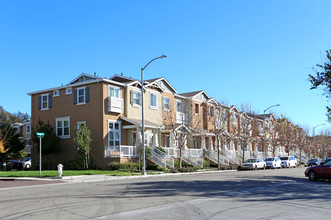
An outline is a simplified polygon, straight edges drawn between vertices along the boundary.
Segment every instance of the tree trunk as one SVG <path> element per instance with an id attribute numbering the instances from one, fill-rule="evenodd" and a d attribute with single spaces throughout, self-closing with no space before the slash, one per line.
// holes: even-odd
<path id="1" fill-rule="evenodd" d="M 179 151 L 180 160 L 179 163 L 179 168 L 181 171 L 182 167 L 182 150 L 180 146 Z"/>
<path id="2" fill-rule="evenodd" d="M 217 169 L 220 170 L 220 150 L 219 143 L 219 139 L 220 138 L 216 137 L 217 145 L 218 160 L 218 165 Z"/>

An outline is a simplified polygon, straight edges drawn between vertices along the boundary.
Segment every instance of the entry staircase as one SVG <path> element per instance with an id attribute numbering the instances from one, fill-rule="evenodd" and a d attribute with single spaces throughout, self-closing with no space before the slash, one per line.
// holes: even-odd
<path id="1" fill-rule="evenodd" d="M 206 157 L 213 162 L 217 164 L 218 164 L 218 152 L 215 150 L 210 150 L 207 155 Z M 219 156 L 219 160 L 221 165 L 223 165 L 228 166 L 230 162 L 228 157 L 225 156 L 220 153 Z"/>
<path id="2" fill-rule="evenodd" d="M 147 157 L 150 161 L 160 166 L 161 167 L 166 168 L 164 169 L 174 168 L 174 158 L 168 155 L 159 149 L 157 148 L 152 148 L 151 154 L 148 156 Z"/>
<path id="3" fill-rule="evenodd" d="M 182 150 L 182 158 L 186 163 L 191 164 L 194 166 L 198 166 L 203 167 L 203 150 L 201 149 L 186 149 L 186 148 Z"/>

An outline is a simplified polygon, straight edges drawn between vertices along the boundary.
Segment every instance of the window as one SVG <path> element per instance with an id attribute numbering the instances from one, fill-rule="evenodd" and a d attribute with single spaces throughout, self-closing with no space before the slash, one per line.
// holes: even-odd
<path id="1" fill-rule="evenodd" d="M 41 110 L 47 110 L 51 109 L 52 105 L 52 94 L 46 93 L 48 94 L 43 94 L 39 96 L 38 97 L 38 109 Z"/>
<path id="2" fill-rule="evenodd" d="M 194 138 L 193 143 L 193 147 L 194 149 L 198 149 L 198 142 L 197 138 Z"/>
<path id="3" fill-rule="evenodd" d="M 63 118 L 57 118 L 56 121 L 56 134 L 61 138 L 70 138 L 70 117 L 65 117 Z"/>
<path id="4" fill-rule="evenodd" d="M 67 88 L 66 91 L 65 95 L 66 93 L 66 95 L 71 94 L 72 94 L 72 88 Z"/>
<path id="5" fill-rule="evenodd" d="M 26 125 L 26 134 L 30 134 L 31 132 L 31 125 Z"/>
<path id="6" fill-rule="evenodd" d="M 139 105 L 139 92 L 135 91 L 133 91 L 132 94 L 132 98 L 133 100 L 132 101 L 133 105 Z"/>
<path id="7" fill-rule="evenodd" d="M 80 87 L 78 88 L 73 90 L 74 94 L 73 101 L 74 99 L 74 104 L 77 105 L 82 105 L 88 103 L 90 98 L 89 93 L 89 87 Z"/>
<path id="8" fill-rule="evenodd" d="M 170 109 L 170 101 L 168 97 L 163 97 L 163 109 L 169 111 Z"/>
<path id="9" fill-rule="evenodd" d="M 111 86 L 109 86 L 109 96 L 117 98 L 120 98 L 120 88 Z"/>
<path id="10" fill-rule="evenodd" d="M 136 132 L 132 132 L 132 146 L 136 146 L 137 142 L 137 133 Z"/>
<path id="11" fill-rule="evenodd" d="M 121 136 L 120 127 L 120 122 L 114 121 L 109 121 L 109 130 L 108 141 L 108 145 L 111 147 L 119 147 L 121 143 L 120 140 Z"/>
<path id="12" fill-rule="evenodd" d="M 211 118 L 212 117 L 214 116 L 214 107 L 213 106 L 209 106 L 210 114 Z"/>
<path id="13" fill-rule="evenodd" d="M 168 148 L 170 147 L 170 136 L 169 135 L 165 135 L 164 138 L 164 146 Z"/>
<path id="14" fill-rule="evenodd" d="M 59 90 L 55 90 L 54 92 L 53 90 L 53 97 L 61 95 L 59 93 Z"/>
<path id="15" fill-rule="evenodd" d="M 85 126 L 86 125 L 86 121 L 79 121 L 81 122 L 77 122 L 77 130 L 81 130 L 80 129 L 81 126 Z"/>
<path id="16" fill-rule="evenodd" d="M 236 123 L 236 116 L 234 112 L 232 115 L 232 124 L 235 125 Z"/>
<path id="17" fill-rule="evenodd" d="M 85 88 L 78 88 L 77 91 L 77 104 L 85 104 Z"/>
<path id="18" fill-rule="evenodd" d="M 179 112 L 183 112 L 183 105 L 181 101 L 177 101 L 176 104 L 176 111 Z"/>
<path id="19" fill-rule="evenodd" d="M 152 93 L 150 95 L 150 106 L 152 109 L 156 109 L 157 107 L 157 95 Z"/>
<path id="20" fill-rule="evenodd" d="M 200 105 L 197 103 L 195 103 L 195 114 L 198 115 L 199 113 L 199 109 Z"/>

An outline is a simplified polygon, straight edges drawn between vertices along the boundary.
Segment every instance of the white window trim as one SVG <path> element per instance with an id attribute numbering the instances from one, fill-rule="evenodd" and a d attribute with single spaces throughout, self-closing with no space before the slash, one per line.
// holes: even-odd
<path id="1" fill-rule="evenodd" d="M 117 98 L 121 98 L 121 90 L 120 92 L 121 88 L 121 87 L 114 86 L 112 85 L 108 85 L 108 94 L 109 98 L 111 95 L 110 92 L 110 88 L 117 89 L 119 89 L 119 94 L 118 92 L 119 97 L 111 96 L 113 97 Z"/>
<path id="2" fill-rule="evenodd" d="M 108 140 L 107 145 L 108 147 L 112 147 L 109 145 L 110 139 L 110 134 L 109 136 L 110 131 L 119 131 L 119 146 L 121 146 L 121 134 L 122 136 L 121 132 L 122 134 L 121 129 L 121 121 L 110 120 L 106 120 L 109 122 L 107 124 L 108 128 L 108 132 L 107 136 L 108 134 L 107 142 Z M 119 129 L 111 129 L 109 127 L 110 122 L 111 123 L 118 123 L 119 125 Z M 115 143 L 114 146 L 115 148 Z M 115 126 L 113 127 L 115 128 Z M 115 139 L 115 136 L 114 137 Z"/>
<path id="3" fill-rule="evenodd" d="M 194 107 L 194 111 L 195 115 L 199 116 L 200 114 L 200 103 L 196 103 L 195 101 Z M 198 109 L 198 113 L 196 113 L 196 108 L 197 104 L 199 106 Z"/>
<path id="4" fill-rule="evenodd" d="M 183 107 L 183 101 L 177 100 L 176 101 L 176 112 L 184 113 L 183 112 L 184 105 Z M 178 107 L 178 102 L 180 104 L 182 109 L 180 110 L 182 111 L 178 111 L 177 105 Z"/>
<path id="5" fill-rule="evenodd" d="M 53 97 L 61 96 L 60 95 L 60 94 L 59 90 L 55 90 L 54 92 L 53 90 Z M 57 93 L 57 94 L 56 95 L 56 93 Z"/>
<path id="6" fill-rule="evenodd" d="M 76 122 L 77 131 L 78 130 L 80 130 L 80 126 L 84 124 L 85 125 L 86 125 L 86 121 L 80 121 Z"/>
<path id="7" fill-rule="evenodd" d="M 135 96 L 133 94 L 136 93 L 138 94 L 138 104 L 134 103 L 134 98 L 132 101 L 132 106 L 137 108 L 140 107 L 139 102 L 139 98 L 140 92 L 133 90 L 132 89 L 132 98 Z"/>
<path id="8" fill-rule="evenodd" d="M 45 93 L 47 94 L 42 94 L 41 97 L 41 104 L 40 109 L 41 111 L 48 110 L 49 110 L 49 93 Z M 47 98 L 47 107 L 45 108 L 43 108 L 43 96 L 46 96 Z"/>
<path id="9" fill-rule="evenodd" d="M 64 117 L 56 118 L 56 134 L 60 139 L 69 139 L 70 137 L 70 116 L 66 116 L 68 117 Z M 68 126 L 69 124 L 69 134 L 67 135 L 63 135 L 59 136 L 58 133 L 58 123 L 57 123 L 58 121 L 62 121 L 63 126 L 62 129 L 63 129 L 62 131 L 64 134 L 64 121 L 67 120 L 69 121 Z"/>
<path id="10" fill-rule="evenodd" d="M 82 105 L 86 104 L 86 87 L 81 87 L 77 88 L 77 98 L 76 96 L 77 100 L 77 104 L 75 105 Z M 81 88 L 84 92 L 84 102 L 81 102 L 80 104 L 79 99 L 79 90 L 81 90 Z"/>
<path id="11" fill-rule="evenodd" d="M 26 131 L 26 134 L 31 134 L 31 125 L 26 125 L 26 129 L 25 127 Z M 27 130 L 28 126 L 29 128 L 29 133 Z"/>
<path id="12" fill-rule="evenodd" d="M 158 110 L 158 93 L 152 92 L 151 91 L 149 96 L 150 98 L 149 108 L 154 110 Z M 152 106 L 151 103 L 151 95 L 155 95 L 156 97 L 156 98 L 155 102 L 156 106 Z"/>
<path id="13" fill-rule="evenodd" d="M 73 94 L 72 93 L 72 88 L 66 88 L 66 92 L 65 95 Z M 67 91 L 70 89 L 70 92 Z"/>
<path id="14" fill-rule="evenodd" d="M 170 110 L 171 109 L 169 108 L 165 108 L 165 99 L 168 99 L 169 100 L 168 104 L 170 108 L 170 105 L 170 98 L 169 97 L 165 97 L 164 95 L 163 100 L 162 106 L 163 104 L 163 110 L 169 112 Z"/>

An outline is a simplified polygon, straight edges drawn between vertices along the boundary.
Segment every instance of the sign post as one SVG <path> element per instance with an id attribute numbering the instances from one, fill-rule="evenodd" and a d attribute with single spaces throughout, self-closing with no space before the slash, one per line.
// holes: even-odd
<path id="1" fill-rule="evenodd" d="M 46 134 L 39 132 L 36 133 L 37 137 L 39 137 L 40 141 L 40 152 L 39 163 L 40 175 L 41 177 L 41 172 L 42 164 L 41 166 L 42 162 L 41 156 L 42 154 L 42 140 L 41 140 L 44 136 Z"/>

